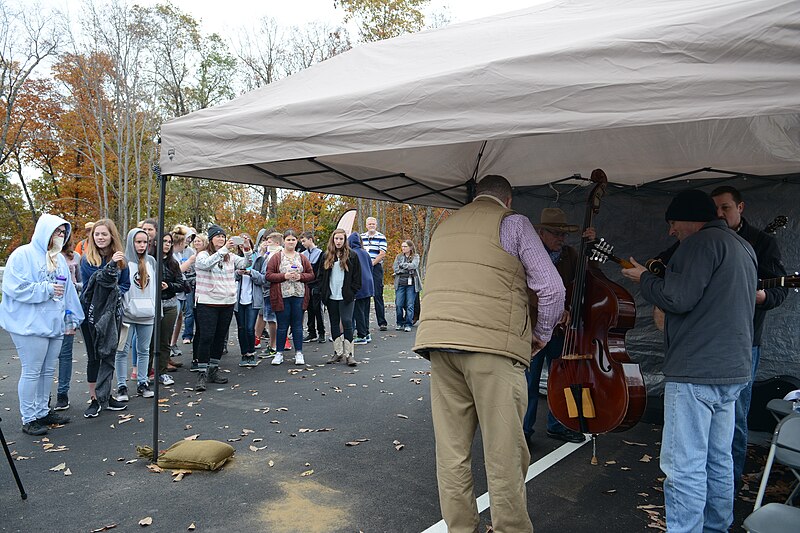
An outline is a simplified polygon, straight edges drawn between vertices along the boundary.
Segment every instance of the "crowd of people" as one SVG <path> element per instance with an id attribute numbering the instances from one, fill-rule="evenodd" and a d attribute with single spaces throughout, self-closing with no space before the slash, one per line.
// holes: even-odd
<path id="1" fill-rule="evenodd" d="M 45 435 L 51 426 L 67 424 L 71 419 L 60 412 L 70 408 L 74 338 L 79 329 L 85 342 L 89 404 L 82 415 L 94 419 L 104 410 L 125 410 L 132 395 L 152 399 L 155 379 L 164 387 L 175 383 L 170 374 L 184 365 L 176 359 L 183 352 L 178 343 L 191 346 L 191 371 L 197 373 L 196 391 L 204 391 L 208 385 L 228 383 L 219 366 L 228 350 L 230 324 L 235 319 L 241 367 L 256 367 L 262 359 L 271 358 L 271 365 L 280 365 L 292 351 L 294 365 L 304 365 L 303 343 L 334 343 L 327 361 L 358 365 L 353 346 L 373 341 L 369 329 L 370 300 L 374 301 L 379 330 L 387 330 L 383 300 L 383 262 L 388 250 L 386 236 L 377 231 L 377 219 L 368 217 L 364 234 L 334 230 L 323 247 L 316 246 L 314 233 L 260 229 L 255 242 L 247 232 L 232 235 L 220 226 L 212 223 L 204 234 L 180 223 L 165 233 L 159 248 L 157 219 L 147 218 L 121 238 L 114 220 L 103 219 L 85 224 L 86 237 L 77 243 L 70 222 L 47 213 L 39 218 L 31 243 L 15 249 L 6 265 L 0 323 L 11 335 L 23 364 L 19 387 L 20 412 L 25 434 Z M 398 330 L 412 331 L 415 297 L 421 289 L 419 258 L 411 241 L 403 241 L 394 264 Z M 57 368 L 59 374 L 54 404 L 50 388 Z"/>

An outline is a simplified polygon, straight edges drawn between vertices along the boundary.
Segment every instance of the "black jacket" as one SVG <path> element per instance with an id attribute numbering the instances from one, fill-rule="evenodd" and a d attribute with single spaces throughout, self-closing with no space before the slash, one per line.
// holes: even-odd
<path id="1" fill-rule="evenodd" d="M 351 251 L 348 262 L 348 268 L 345 272 L 344 280 L 342 290 L 342 295 L 345 303 L 352 302 L 356 293 L 361 289 L 361 278 L 359 261 L 355 253 Z M 331 270 L 324 267 L 324 255 L 320 260 L 319 289 L 322 300 L 327 306 L 331 295 L 330 284 Z M 334 268 L 339 268 L 338 263 L 334 263 Z"/>
<path id="2" fill-rule="evenodd" d="M 737 233 L 751 245 L 755 251 L 758 261 L 758 279 L 764 279 L 775 278 L 785 276 L 786 272 L 782 262 L 780 251 L 774 238 L 766 233 L 749 224 L 743 217 L 742 223 Z M 764 323 L 767 311 L 780 306 L 788 295 L 788 288 L 784 287 L 765 289 L 766 295 L 766 301 L 762 304 L 755 306 L 754 320 L 754 331 L 753 346 L 760 346 Z"/>
<path id="3" fill-rule="evenodd" d="M 95 359 L 104 359 L 115 356 L 119 337 L 119 333 L 122 316 L 121 295 L 118 283 L 119 270 L 115 261 L 109 261 L 106 265 L 96 271 L 88 281 L 84 290 L 80 297 L 91 337 L 87 342 L 93 342 L 93 351 Z M 92 351 L 87 350 L 91 355 Z"/>
<path id="4" fill-rule="evenodd" d="M 166 257 L 162 262 L 161 268 L 162 272 L 161 280 L 167 284 L 167 288 L 161 290 L 161 300 L 167 300 L 175 297 L 178 292 L 183 292 L 186 288 L 182 275 L 169 268 Z"/>

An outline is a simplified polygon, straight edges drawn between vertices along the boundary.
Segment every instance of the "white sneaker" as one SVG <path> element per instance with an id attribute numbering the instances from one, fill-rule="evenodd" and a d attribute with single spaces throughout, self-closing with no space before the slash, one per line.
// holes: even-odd
<path id="1" fill-rule="evenodd" d="M 271 362 L 272 365 L 280 365 L 283 361 L 283 355 L 281 352 L 277 352 L 274 356 L 273 360 Z"/>
<path id="2" fill-rule="evenodd" d="M 303 353 L 298 351 L 295 355 L 295 365 L 305 365 Z"/>
<path id="3" fill-rule="evenodd" d="M 161 374 L 159 379 L 161 384 L 161 385 L 168 386 L 174 384 L 174 379 L 170 376 L 167 374 Z"/>

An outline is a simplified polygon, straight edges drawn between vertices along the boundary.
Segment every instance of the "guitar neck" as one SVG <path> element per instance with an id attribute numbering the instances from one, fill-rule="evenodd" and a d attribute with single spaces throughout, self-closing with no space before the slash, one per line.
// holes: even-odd
<path id="1" fill-rule="evenodd" d="M 758 280 L 757 289 L 759 290 L 783 287 L 790 288 L 797 288 L 800 284 L 800 276 L 796 274 L 794 275 Z"/>
<path id="2" fill-rule="evenodd" d="M 612 261 L 618 264 L 624 268 L 633 268 L 634 266 L 633 264 L 628 261 L 624 259 L 622 259 L 613 255 L 608 255 L 608 260 Z"/>

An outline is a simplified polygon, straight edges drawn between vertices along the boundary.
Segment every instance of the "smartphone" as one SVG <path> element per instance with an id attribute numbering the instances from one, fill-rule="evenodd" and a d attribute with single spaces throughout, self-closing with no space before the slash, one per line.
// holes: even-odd
<path id="1" fill-rule="evenodd" d="M 244 238 L 243 238 L 239 236 L 234 236 L 232 237 L 231 238 L 231 242 L 235 245 L 243 245 L 244 243 Z"/>

